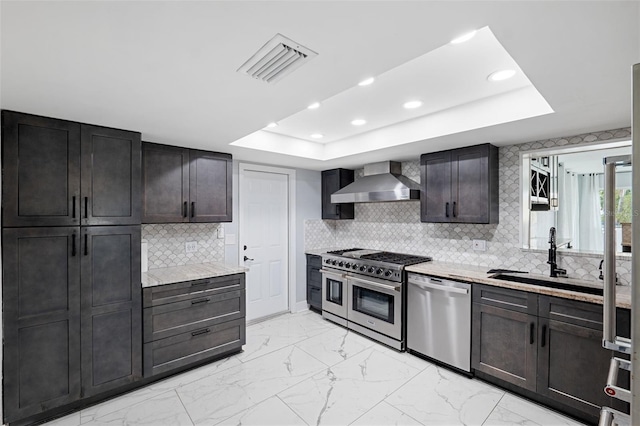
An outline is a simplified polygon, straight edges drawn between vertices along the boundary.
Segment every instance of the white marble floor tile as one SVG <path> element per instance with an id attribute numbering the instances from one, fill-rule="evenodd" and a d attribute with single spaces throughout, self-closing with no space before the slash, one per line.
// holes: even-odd
<path id="1" fill-rule="evenodd" d="M 296 344 L 296 346 L 329 366 L 334 365 L 374 345 L 376 343 L 342 327 L 337 327 L 328 330 L 323 333 L 305 340 Z"/>
<path id="2" fill-rule="evenodd" d="M 506 393 L 483 425 L 488 426 L 511 425 L 515 424 L 524 425 L 541 425 L 539 426 L 551 425 L 558 426 L 562 425 L 577 426 L 583 424 L 537 404 L 508 393 Z"/>
<path id="3" fill-rule="evenodd" d="M 385 353 L 396 360 L 404 363 L 409 365 L 422 371 L 428 367 L 436 365 L 432 363 L 414 355 L 410 354 L 406 352 L 399 352 L 393 349 L 383 345 L 376 343 L 376 348 L 380 351 Z"/>
<path id="4" fill-rule="evenodd" d="M 79 426 L 81 423 L 80 413 L 79 411 L 68 415 L 51 421 L 46 423 L 49 426 Z"/>
<path id="5" fill-rule="evenodd" d="M 80 411 L 81 419 L 81 424 L 87 424 L 98 418 L 123 409 L 150 399 L 158 395 L 158 392 L 148 387 L 144 387 L 93 406 L 85 408 Z"/>
<path id="6" fill-rule="evenodd" d="M 409 380 L 420 371 L 404 363 L 396 362 L 390 356 L 373 348 L 370 348 L 290 388 L 277 395 L 307 423 L 317 425 L 347 424 L 355 420 Z"/>
<path id="7" fill-rule="evenodd" d="M 276 396 L 274 396 L 250 408 L 219 423 L 217 425 L 234 426 L 265 426 L 269 425 L 278 426 L 306 426 L 308 425 Z"/>
<path id="8" fill-rule="evenodd" d="M 425 425 L 480 425 L 485 421 L 505 392 L 476 380 L 472 380 L 443 368 L 434 365 L 426 369 L 384 401 L 406 413 Z"/>
<path id="9" fill-rule="evenodd" d="M 184 385 L 224 370 L 241 364 L 237 356 L 232 356 L 171 377 L 151 384 L 147 386 L 126 394 L 87 408 L 81 411 L 81 423 L 85 424 L 90 422 L 94 419 L 98 418 L 149 399 Z"/>
<path id="10" fill-rule="evenodd" d="M 422 424 L 405 413 L 395 408 L 383 401 L 374 407 L 351 424 L 351 426 L 421 426 Z"/>
<path id="11" fill-rule="evenodd" d="M 195 424 L 214 424 L 251 407 L 256 404 L 308 378 L 322 370 L 327 369 L 325 365 L 305 352 L 295 347 L 291 346 L 263 356 L 216 374 L 204 378 L 182 387 L 177 390 L 178 394 Z"/>
<path id="12" fill-rule="evenodd" d="M 244 362 L 275 351 L 309 338 L 329 330 L 337 326 L 323 319 L 318 315 L 308 311 L 300 313 L 283 315 L 270 320 L 247 327 L 246 339 L 246 343 L 241 354 L 239 354 L 239 359 Z"/>
<path id="13" fill-rule="evenodd" d="M 91 421 L 91 425 L 99 426 L 104 425 L 129 425 L 127 426 L 143 425 L 158 426 L 156 425 L 185 426 L 192 426 L 193 424 L 185 409 L 175 391 L 170 391 L 137 404 L 106 415 Z"/>

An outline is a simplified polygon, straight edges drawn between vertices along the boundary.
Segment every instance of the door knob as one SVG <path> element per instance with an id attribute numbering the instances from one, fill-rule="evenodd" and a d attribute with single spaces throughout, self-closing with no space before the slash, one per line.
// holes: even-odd
<path id="1" fill-rule="evenodd" d="M 250 260 L 251 261 L 255 260 L 251 258 L 250 258 L 245 255 L 244 257 L 244 261 Z"/>

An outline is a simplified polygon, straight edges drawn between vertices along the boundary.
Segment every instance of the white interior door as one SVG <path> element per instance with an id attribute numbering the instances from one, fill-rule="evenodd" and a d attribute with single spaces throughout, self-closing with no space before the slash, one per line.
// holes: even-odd
<path id="1" fill-rule="evenodd" d="M 240 262 L 246 257 L 244 264 L 249 270 L 246 275 L 247 321 L 286 311 L 289 307 L 288 247 L 289 213 L 289 176 L 285 174 L 241 169 L 240 189 Z"/>

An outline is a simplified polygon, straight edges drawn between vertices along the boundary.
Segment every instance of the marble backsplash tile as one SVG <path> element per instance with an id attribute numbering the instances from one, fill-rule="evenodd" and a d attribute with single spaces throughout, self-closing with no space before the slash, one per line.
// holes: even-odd
<path id="1" fill-rule="evenodd" d="M 216 223 L 172 223 L 170 224 L 148 224 L 142 225 L 142 239 L 148 242 L 148 266 L 149 270 L 165 267 L 216 261 L 224 263 L 224 239 L 217 239 L 218 228 L 223 225 Z M 185 242 L 197 242 L 197 250 L 192 253 L 186 253 Z"/>
<path id="2" fill-rule="evenodd" d="M 355 219 L 339 221 L 323 220 L 305 220 L 305 250 L 327 247 L 361 247 L 432 256 L 436 260 L 484 266 L 488 268 L 502 268 L 515 269 L 542 274 L 548 274 L 547 252 L 520 249 L 519 157 L 522 151 L 631 137 L 630 128 L 609 131 L 591 133 L 563 138 L 557 138 L 501 147 L 499 151 L 499 223 L 493 225 L 420 223 L 420 205 L 418 201 L 383 203 L 363 203 L 355 205 Z M 558 266 L 567 270 L 570 277 L 597 281 L 600 256 L 573 255 L 558 253 Z M 631 265 L 629 260 L 617 259 L 617 270 L 622 284 L 631 284 Z M 420 183 L 420 168 L 418 160 L 402 162 L 403 174 Z M 472 239 L 487 240 L 487 250 L 483 252 L 472 250 Z M 362 176 L 362 168 L 356 171 L 356 179 Z"/>

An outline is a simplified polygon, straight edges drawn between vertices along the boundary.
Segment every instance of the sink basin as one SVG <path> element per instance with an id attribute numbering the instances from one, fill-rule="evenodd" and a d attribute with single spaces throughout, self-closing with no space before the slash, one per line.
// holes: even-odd
<path id="1" fill-rule="evenodd" d="M 603 289 L 600 287 L 594 287 L 569 283 L 550 279 L 548 280 L 530 276 L 519 276 L 503 274 L 498 274 L 491 277 L 491 278 L 500 280 L 520 283 L 540 286 L 589 294 L 603 296 Z"/>

